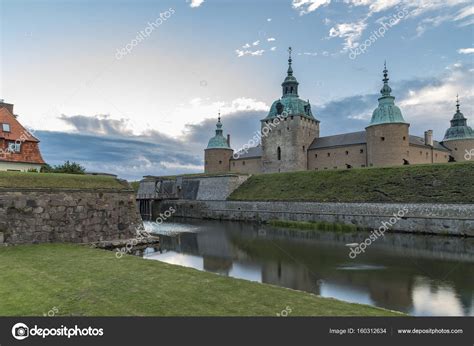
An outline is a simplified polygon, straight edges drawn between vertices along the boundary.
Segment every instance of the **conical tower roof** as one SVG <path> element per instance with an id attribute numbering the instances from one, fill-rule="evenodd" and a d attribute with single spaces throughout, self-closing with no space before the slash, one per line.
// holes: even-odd
<path id="1" fill-rule="evenodd" d="M 373 112 L 371 120 L 369 126 L 382 124 L 399 123 L 406 123 L 404 119 L 400 109 L 395 105 L 394 101 L 395 97 L 391 95 L 392 90 L 388 83 L 389 80 L 388 75 L 388 71 L 384 63 L 383 77 L 384 76 L 383 80 L 384 84 L 380 91 L 382 96 L 378 99 L 379 105 Z"/>
<path id="2" fill-rule="evenodd" d="M 464 115 L 460 110 L 460 105 L 459 98 L 457 95 L 456 106 L 456 112 L 450 122 L 451 123 L 451 127 L 447 129 L 443 141 L 455 140 L 466 139 L 474 139 L 474 132 L 471 127 L 467 126 L 467 120 Z"/>

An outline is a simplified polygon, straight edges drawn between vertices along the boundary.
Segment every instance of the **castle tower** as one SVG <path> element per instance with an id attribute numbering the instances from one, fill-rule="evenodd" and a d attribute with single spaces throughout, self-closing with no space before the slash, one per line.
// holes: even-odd
<path id="1" fill-rule="evenodd" d="M 299 83 L 293 75 L 291 52 L 291 47 L 289 47 L 289 54 L 287 75 L 282 85 L 282 96 L 279 100 L 274 101 L 267 117 L 261 121 L 262 167 L 264 173 L 275 172 L 282 172 L 303 170 L 307 170 L 307 151 L 314 139 L 319 136 L 319 121 L 313 117 L 309 100 L 305 101 L 299 98 L 298 91 Z"/>
<path id="2" fill-rule="evenodd" d="M 474 131 L 467 124 L 467 120 L 461 112 L 460 107 L 459 99 L 457 96 L 456 108 L 456 112 L 450 122 L 451 123 L 451 127 L 447 129 L 442 144 L 451 150 L 451 155 L 455 161 L 474 161 Z"/>
<path id="3" fill-rule="evenodd" d="M 210 139 L 206 148 L 204 157 L 205 161 L 205 173 L 222 173 L 230 171 L 230 160 L 233 154 L 233 150 L 230 148 L 229 137 L 224 139 L 221 120 L 219 113 L 218 121 L 216 127 L 215 136 Z"/>
<path id="4" fill-rule="evenodd" d="M 394 103 L 395 96 L 391 96 L 391 89 L 388 83 L 389 80 L 386 65 L 384 65 L 383 78 L 384 85 L 380 91 L 382 95 L 378 100 L 379 104 L 373 113 L 369 126 L 366 127 L 367 150 L 367 160 L 369 166 L 390 166 L 401 165 L 410 163 L 409 152 L 409 124 L 406 123 L 399 108 Z"/>

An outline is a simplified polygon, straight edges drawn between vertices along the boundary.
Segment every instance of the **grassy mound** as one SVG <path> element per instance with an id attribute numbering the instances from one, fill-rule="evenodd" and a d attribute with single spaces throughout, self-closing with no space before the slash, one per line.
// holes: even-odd
<path id="1" fill-rule="evenodd" d="M 413 203 L 474 203 L 474 163 L 450 163 L 448 164 L 405 166 L 384 168 L 369 168 L 327 171 L 306 171 L 286 173 L 260 174 L 252 176 L 230 195 L 229 200 L 287 201 L 344 202 L 390 202 Z"/>
<path id="2" fill-rule="evenodd" d="M 292 309 L 291 316 L 399 316 L 403 314 L 364 305 L 349 303 L 292 290 L 223 276 L 127 255 L 117 260 L 113 251 L 99 250 L 77 245 L 53 244 L 29 245 L 0 248 L 0 316 L 41 316 L 51 310 L 55 311 L 57 316 L 275 316 L 289 305 Z"/>
<path id="3" fill-rule="evenodd" d="M 121 182 L 113 177 L 71 174 L 51 173 L 10 172 L 0 172 L 0 188 L 37 188 L 72 189 L 132 189 L 125 183 Z"/>

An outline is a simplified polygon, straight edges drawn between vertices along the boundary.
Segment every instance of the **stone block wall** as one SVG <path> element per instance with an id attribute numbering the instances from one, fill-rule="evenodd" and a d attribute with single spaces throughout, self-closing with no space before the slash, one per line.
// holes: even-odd
<path id="1" fill-rule="evenodd" d="M 135 234 L 135 230 L 142 222 L 136 206 L 134 192 L 123 190 L 62 190 L 40 189 L 0 189 L 0 239 L 9 244 L 60 242 L 83 243 L 132 238 Z"/>
<path id="2" fill-rule="evenodd" d="M 166 200 L 159 203 L 156 210 L 161 211 L 167 210 L 171 205 L 176 211 L 174 216 L 208 219 L 244 221 L 255 221 L 260 222 L 274 219 L 296 221 L 323 221 L 335 223 L 352 224 L 363 228 L 376 229 L 382 226 L 384 222 L 390 222 L 393 215 L 406 208 L 402 218 L 396 221 L 389 229 L 393 231 L 403 232 L 466 236 L 474 237 L 474 204 L 409 204 L 387 203 L 327 203 L 305 202 L 274 202 L 252 201 L 198 201 Z"/>

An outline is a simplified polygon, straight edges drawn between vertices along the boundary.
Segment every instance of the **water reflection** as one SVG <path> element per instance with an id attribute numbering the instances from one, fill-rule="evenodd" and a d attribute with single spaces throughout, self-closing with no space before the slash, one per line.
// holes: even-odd
<path id="1" fill-rule="evenodd" d="M 388 234 L 371 245 L 366 252 L 353 260 L 348 257 L 349 249 L 346 244 L 361 242 L 367 235 L 363 234 L 303 231 L 277 228 L 247 223 L 188 220 L 179 220 L 179 223 L 147 224 L 149 230 L 160 234 L 161 243 L 159 249 L 147 249 L 143 257 L 239 278 L 311 292 L 326 297 L 332 297 L 347 301 L 368 304 L 404 312 L 414 315 L 436 316 L 441 315 L 474 315 L 474 239 L 411 235 L 405 234 Z"/>

